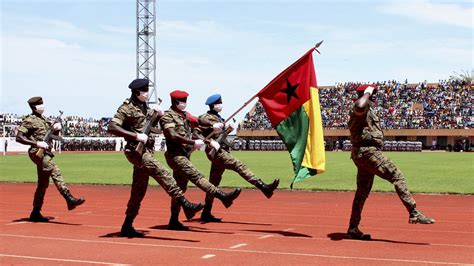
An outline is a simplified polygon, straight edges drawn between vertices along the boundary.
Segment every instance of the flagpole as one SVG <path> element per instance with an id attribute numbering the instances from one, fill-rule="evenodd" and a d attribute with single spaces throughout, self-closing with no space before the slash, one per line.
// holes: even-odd
<path id="1" fill-rule="evenodd" d="M 258 94 L 256 94 L 247 101 L 237 110 L 230 116 L 226 119 L 224 123 L 227 123 L 229 121 L 237 114 L 243 109 L 251 102 L 256 98 Z"/>
<path id="2" fill-rule="evenodd" d="M 224 123 L 226 123 L 229 121 L 237 114 L 243 109 L 252 101 L 256 98 L 257 98 L 258 93 L 257 93 L 247 101 L 237 110 L 229 117 L 226 119 Z M 318 49 L 323 42 L 323 40 L 317 43 L 316 43 L 313 49 L 314 50 L 321 54 Z M 290 68 L 295 64 L 298 62 L 295 62 L 294 64 L 287 68 Z M 277 76 L 274 80 L 278 79 L 279 76 Z M 285 72 L 284 70 L 282 73 Z"/>

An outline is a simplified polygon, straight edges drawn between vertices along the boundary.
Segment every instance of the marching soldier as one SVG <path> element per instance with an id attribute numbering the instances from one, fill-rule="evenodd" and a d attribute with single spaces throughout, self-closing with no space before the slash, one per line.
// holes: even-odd
<path id="1" fill-rule="evenodd" d="M 43 99 L 40 97 L 33 97 L 27 101 L 33 113 L 25 117 L 21 125 L 18 129 L 18 133 L 16 139 L 17 142 L 27 145 L 31 145 L 28 151 L 30 159 L 36 164 L 38 180 L 36 191 L 34 195 L 33 205 L 33 209 L 30 215 L 29 220 L 33 222 L 48 222 L 51 217 L 43 217 L 40 211 L 42 207 L 46 190 L 49 185 L 49 177 L 51 177 L 60 194 L 64 197 L 67 203 L 68 210 L 73 210 L 75 207 L 84 203 L 84 198 L 75 198 L 71 193 L 64 181 L 63 177 L 59 168 L 53 160 L 54 155 L 51 149 L 53 143 L 51 138 L 48 142 L 43 141 L 49 130 L 57 136 L 62 127 L 60 121 L 52 125 L 43 115 L 44 110 Z M 38 152 L 40 149 L 44 149 L 44 153 Z"/>
<path id="2" fill-rule="evenodd" d="M 223 140 L 223 143 L 219 143 L 221 147 L 216 149 L 216 154 L 212 157 L 208 156 L 211 161 L 210 180 L 209 178 L 210 183 L 218 187 L 222 179 L 222 175 L 226 169 L 232 170 L 238 173 L 242 178 L 262 191 L 267 198 L 271 198 L 275 189 L 279 186 L 279 179 L 275 179 L 271 184 L 266 184 L 260 179 L 255 176 L 246 165 L 230 154 L 230 148 Z M 209 106 L 209 111 L 199 117 L 199 121 L 200 127 L 195 128 L 195 132 L 205 138 L 211 134 L 215 129 L 220 130 L 224 129 L 224 120 L 219 114 L 222 110 L 222 98 L 220 94 L 216 94 L 211 96 L 206 100 L 205 104 Z M 201 221 L 206 222 L 221 222 L 221 218 L 214 217 L 211 213 L 214 196 L 207 192 L 205 200 L 205 206 L 203 211 L 201 214 Z M 237 127 L 234 122 L 228 125 L 234 131 Z"/>
<path id="3" fill-rule="evenodd" d="M 169 171 L 160 163 L 154 157 L 154 143 L 149 140 L 154 140 L 154 134 L 147 135 L 143 133 L 147 120 L 147 113 L 158 112 L 158 117 L 163 115 L 163 111 L 156 105 L 151 108 L 147 105 L 149 85 L 149 79 L 136 79 L 130 83 L 129 87 L 132 91 L 131 97 L 125 100 L 123 104 L 118 108 L 117 112 L 109 124 L 109 132 L 117 136 L 125 138 L 127 142 L 124 148 L 124 153 L 129 162 L 133 164 L 133 178 L 130 198 L 128 202 L 126 213 L 126 217 L 121 229 L 121 236 L 130 237 L 143 237 L 143 232 L 135 230 L 132 223 L 138 214 L 140 208 L 141 202 L 145 196 L 148 185 L 149 176 L 152 176 L 166 191 L 177 205 L 183 207 L 186 216 L 189 220 L 199 211 L 203 208 L 203 204 L 195 204 L 188 201 L 184 196 L 184 192 L 177 185 Z M 135 150 L 139 142 L 144 143 L 145 147 L 142 155 Z M 157 124 L 158 118 L 153 123 Z"/>
<path id="4" fill-rule="evenodd" d="M 191 125 L 189 114 L 185 111 L 188 93 L 180 90 L 176 90 L 170 93 L 172 106 L 160 120 L 160 124 L 166 139 L 167 149 L 165 153 L 165 157 L 169 166 L 173 169 L 173 176 L 182 190 L 186 192 L 188 180 L 194 183 L 197 187 L 221 200 L 226 208 L 230 207 L 235 199 L 239 196 L 241 191 L 239 187 L 230 193 L 226 193 L 207 181 L 195 166 L 190 162 L 190 156 L 193 149 L 198 150 L 205 147 L 205 143 L 202 139 L 193 140 Z M 179 217 L 180 207 L 174 198 L 171 203 L 171 215 L 168 227 L 171 230 L 188 230 L 190 229 L 179 222 Z M 208 144 L 217 147 L 219 144 L 213 140 Z"/>
<path id="5" fill-rule="evenodd" d="M 409 223 L 432 224 L 435 220 L 426 216 L 417 209 L 415 201 L 409 191 L 403 174 L 390 159 L 383 154 L 381 150 L 383 143 L 383 133 L 381 129 L 379 119 L 372 108 L 373 104 L 373 96 L 376 92 L 375 85 L 362 85 L 357 88 L 358 99 L 355 103 L 348 124 L 351 136 L 352 150 L 351 157 L 358 170 L 357 177 L 357 188 L 353 202 L 349 228 L 347 232 L 349 238 L 367 240 L 371 238 L 370 234 L 365 234 L 358 228 L 361 218 L 362 209 L 372 187 L 374 175 L 377 175 L 393 184 L 399 197 L 409 213 Z"/>

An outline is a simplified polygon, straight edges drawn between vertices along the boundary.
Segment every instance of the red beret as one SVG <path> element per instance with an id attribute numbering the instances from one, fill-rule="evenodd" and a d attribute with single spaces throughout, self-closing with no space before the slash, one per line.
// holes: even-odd
<path id="1" fill-rule="evenodd" d="M 188 97 L 189 94 L 187 92 L 179 90 L 175 90 L 170 93 L 171 98 L 179 99 L 183 99 Z"/>
<path id="2" fill-rule="evenodd" d="M 374 88 L 374 90 L 377 89 L 377 86 L 373 84 L 365 84 L 358 86 L 356 89 L 357 92 L 364 92 L 366 88 L 367 89 L 370 86 Z"/>

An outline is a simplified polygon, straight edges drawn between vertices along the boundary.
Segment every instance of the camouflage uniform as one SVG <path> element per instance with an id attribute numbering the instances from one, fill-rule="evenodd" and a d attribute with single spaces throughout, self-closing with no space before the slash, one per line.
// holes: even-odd
<path id="1" fill-rule="evenodd" d="M 249 183 L 255 186 L 259 180 L 250 170 L 247 166 L 242 163 L 236 158 L 230 154 L 230 147 L 223 143 L 221 145 L 221 149 L 215 154 L 214 158 L 208 157 L 211 161 L 210 179 L 209 179 L 210 183 L 218 187 L 222 179 L 222 175 L 226 169 L 228 169 L 236 172 Z M 204 120 L 212 124 L 217 123 L 223 123 L 224 119 L 218 114 L 209 110 L 208 112 L 200 116 L 199 115 L 199 120 Z M 201 134 L 202 136 L 207 137 L 213 130 L 212 126 L 207 128 L 196 128 L 197 133 Z M 214 196 L 207 192 L 205 201 L 207 206 L 211 206 L 213 202 Z"/>
<path id="2" fill-rule="evenodd" d="M 46 190 L 49 185 L 49 177 L 51 177 L 58 190 L 63 196 L 69 194 L 69 190 L 65 183 L 60 170 L 53 159 L 54 155 L 49 147 L 44 153 L 43 157 L 35 155 L 39 148 L 31 146 L 28 151 L 29 157 L 37 165 L 37 173 L 38 179 L 37 188 L 34 196 L 33 207 L 39 209 L 42 207 Z M 25 117 L 21 125 L 18 129 L 18 131 L 23 133 L 27 139 L 35 142 L 39 141 L 43 141 L 48 131 L 52 125 L 42 115 L 41 117 L 31 114 Z M 51 138 L 48 144 L 50 148 L 53 143 Z"/>
<path id="3" fill-rule="evenodd" d="M 140 208 L 141 202 L 145 196 L 148 185 L 149 176 L 152 176 L 165 190 L 172 198 L 184 197 L 183 191 L 178 187 L 170 172 L 160 163 L 154 157 L 154 134 L 150 134 L 149 140 L 145 145 L 144 151 L 141 156 L 134 151 L 139 142 L 134 139 L 126 139 L 127 143 L 124 149 L 124 153 L 129 162 L 133 164 L 133 177 L 131 195 L 127 206 L 126 215 L 133 218 L 137 216 Z M 145 127 L 146 119 L 148 108 L 145 104 L 128 98 L 118 109 L 112 120 L 112 121 L 126 130 L 137 133 L 142 133 Z"/>
<path id="4" fill-rule="evenodd" d="M 168 164 L 173 170 L 173 175 L 178 185 L 183 191 L 187 191 L 187 186 L 188 180 L 204 191 L 213 195 L 218 192 L 218 188 L 207 181 L 202 174 L 190 161 L 190 156 L 194 145 L 188 145 L 174 142 L 167 138 L 166 140 L 167 150 L 165 153 L 165 157 Z M 160 120 L 161 129 L 165 130 L 172 127 L 181 137 L 191 138 L 192 134 L 191 125 L 186 113 L 179 113 L 172 109 L 168 109 Z M 180 210 L 180 205 L 174 198 L 171 203 L 171 215 L 178 215 Z"/>
<path id="5" fill-rule="evenodd" d="M 350 116 L 349 127 L 351 136 L 352 150 L 351 157 L 358 169 L 357 178 L 357 189 L 353 203 L 350 224 L 350 228 L 355 228 L 359 225 L 361 218 L 361 214 L 365 201 L 369 194 L 373 184 L 374 175 L 377 175 L 393 184 L 399 197 L 408 211 L 412 211 L 416 204 L 409 191 L 403 174 L 390 159 L 383 154 L 381 150 L 383 143 L 383 133 L 381 128 L 379 119 L 369 105 L 364 114 L 359 116 L 352 112 Z"/>

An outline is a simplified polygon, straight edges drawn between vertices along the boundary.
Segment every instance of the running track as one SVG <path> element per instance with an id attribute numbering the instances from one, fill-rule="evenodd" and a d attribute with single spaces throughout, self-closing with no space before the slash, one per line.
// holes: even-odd
<path id="1" fill-rule="evenodd" d="M 351 192 L 319 192 L 279 191 L 269 201 L 257 190 L 244 190 L 231 208 L 226 209 L 217 201 L 214 208 L 216 216 L 224 218 L 224 222 L 203 224 L 195 220 L 184 223 L 192 228 L 189 232 L 165 231 L 169 216 L 169 198 L 161 188 L 150 187 L 135 223 L 136 228 L 148 231 L 146 237 L 131 239 L 118 236 L 130 190 L 129 186 L 99 186 L 71 185 L 74 195 L 86 196 L 86 204 L 68 212 L 64 201 L 52 184 L 48 189 L 42 214 L 56 217 L 51 223 L 31 223 L 26 221 L 30 211 L 35 184 L 22 184 L 0 183 L 0 264 L 60 264 L 69 265 L 92 264 L 153 264 L 184 265 L 306 265 L 310 264 L 367 265 L 474 264 L 474 196 L 426 195 L 414 195 L 421 210 L 435 218 L 438 222 L 433 225 L 408 225 L 408 216 L 397 196 L 392 193 L 372 193 L 366 202 L 361 229 L 372 235 L 373 241 L 359 241 L 344 239 L 353 197 Z M 192 201 L 203 201 L 204 193 L 196 189 L 191 189 L 186 193 Z"/>

